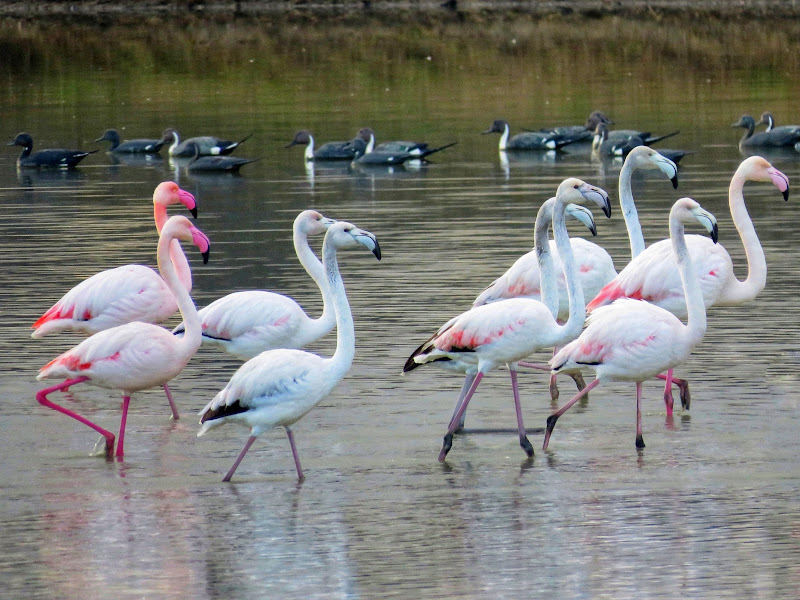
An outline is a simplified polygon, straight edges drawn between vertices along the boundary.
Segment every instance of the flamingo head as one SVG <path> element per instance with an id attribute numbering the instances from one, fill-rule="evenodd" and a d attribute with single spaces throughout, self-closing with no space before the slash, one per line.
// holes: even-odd
<path id="1" fill-rule="evenodd" d="M 611 207 L 609 197 L 605 191 L 598 187 L 593 186 L 577 178 L 567 178 L 559 185 L 556 197 L 561 201 L 566 202 L 583 203 L 587 201 L 591 201 L 600 206 L 607 217 L 611 217 Z"/>
<path id="2" fill-rule="evenodd" d="M 775 187 L 781 191 L 785 200 L 789 199 L 789 180 L 786 175 L 774 167 L 765 158 L 758 156 L 753 156 L 744 160 L 737 170 L 737 174 L 743 175 L 746 180 L 765 182 L 771 182 Z"/>
<path id="3" fill-rule="evenodd" d="M 371 233 L 345 221 L 338 221 L 330 226 L 326 234 L 323 246 L 323 256 L 325 253 L 325 245 L 332 244 L 339 248 L 343 248 L 354 247 L 358 245 L 364 246 L 372 252 L 379 261 L 381 258 L 381 251 L 376 237 Z"/>
<path id="4" fill-rule="evenodd" d="M 508 126 L 507 122 L 503 120 L 495 120 L 490 127 L 486 130 L 481 133 L 483 134 L 500 133 L 501 135 L 505 131 Z"/>
<path id="5" fill-rule="evenodd" d="M 322 214 L 314 210 L 305 210 L 296 217 L 294 224 L 295 229 L 307 235 L 317 235 L 325 233 L 333 224 L 337 222 L 336 220 L 324 217 Z"/>
<path id="6" fill-rule="evenodd" d="M 689 223 L 696 221 L 703 225 L 708 231 L 713 242 L 716 244 L 718 240 L 718 228 L 717 221 L 714 215 L 702 208 L 699 203 L 687 196 L 676 201 L 671 210 L 670 215 L 670 219 L 677 219 L 684 223 Z"/>
<path id="7" fill-rule="evenodd" d="M 637 146 L 630 151 L 624 161 L 634 161 L 633 166 L 640 169 L 657 169 L 662 171 L 672 182 L 674 190 L 678 188 L 677 166 L 673 161 L 665 157 L 655 150 L 647 146 Z"/>
<path id="8" fill-rule="evenodd" d="M 181 203 L 189 210 L 193 217 L 197 219 L 197 209 L 195 197 L 189 192 L 182 189 L 174 182 L 170 181 L 166 181 L 158 185 L 155 190 L 153 196 L 153 203 L 158 206 L 165 207 L 171 204 Z"/>
<path id="9" fill-rule="evenodd" d="M 186 242 L 190 242 L 197 246 L 201 253 L 204 264 L 207 264 L 210 252 L 210 242 L 208 237 L 201 231 L 190 223 L 188 218 L 181 215 L 175 215 L 170 218 L 164 226 L 162 230 L 159 245 L 164 240 L 178 239 Z"/>
<path id="10" fill-rule="evenodd" d="M 296 133 L 294 139 L 284 148 L 289 148 L 298 145 L 307 145 L 311 143 L 312 139 L 311 133 L 307 130 L 301 130 Z"/>
<path id="11" fill-rule="evenodd" d="M 571 203 L 566 206 L 565 211 L 566 215 L 575 219 L 582 223 L 592 234 L 594 236 L 598 235 L 593 215 L 589 209 L 577 204 Z"/>

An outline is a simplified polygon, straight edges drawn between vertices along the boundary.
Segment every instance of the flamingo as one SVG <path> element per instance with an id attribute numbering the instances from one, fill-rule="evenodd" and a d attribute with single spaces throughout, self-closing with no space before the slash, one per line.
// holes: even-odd
<path id="1" fill-rule="evenodd" d="M 323 262 L 336 315 L 337 331 L 337 348 L 331 359 L 296 349 L 276 349 L 263 352 L 240 367 L 228 383 L 200 413 L 202 426 L 197 435 L 202 436 L 211 429 L 229 422 L 241 424 L 250 428 L 250 436 L 234 463 L 222 480 L 229 481 L 249 449 L 260 434 L 276 426 L 283 426 L 289 439 L 299 481 L 304 478 L 291 426 L 325 398 L 350 369 L 355 352 L 355 331 L 351 312 L 337 262 L 338 249 L 361 245 L 367 248 L 380 260 L 380 248 L 374 235 L 347 222 L 337 222 L 329 227 L 323 243 Z"/>
<path id="2" fill-rule="evenodd" d="M 671 246 L 683 286 L 688 317 L 686 326 L 668 310 L 641 300 L 625 299 L 595 310 L 590 316 L 585 329 L 578 338 L 565 346 L 550 361 L 554 373 L 575 371 L 591 368 L 596 371 L 596 379 L 548 418 L 543 446 L 546 451 L 556 421 L 587 392 L 601 383 L 615 381 L 634 381 L 636 385 L 636 448 L 644 448 L 641 421 L 641 402 L 642 382 L 672 368 L 686 359 L 695 345 L 703 338 L 706 328 L 706 316 L 702 293 L 684 232 L 684 224 L 697 220 L 710 232 L 712 243 L 717 242 L 717 223 L 715 217 L 690 198 L 681 198 L 671 208 L 669 221 Z"/>
<path id="3" fill-rule="evenodd" d="M 319 287 L 323 297 L 323 313 L 317 318 L 310 318 L 292 298 L 272 292 L 255 290 L 234 292 L 218 299 L 199 311 L 203 335 L 203 343 L 219 347 L 241 360 L 248 360 L 267 350 L 279 348 L 299 349 L 321 338 L 332 330 L 336 321 L 335 312 L 332 307 L 332 298 L 327 288 L 324 267 L 308 244 L 308 236 L 324 233 L 337 221 L 325 217 L 315 210 L 305 210 L 296 217 L 293 227 L 294 247 L 301 264 Z M 172 332 L 178 334 L 183 332 L 183 323 Z"/>
<path id="4" fill-rule="evenodd" d="M 186 335 L 181 338 L 174 337 L 168 330 L 154 324 L 136 321 L 100 331 L 51 361 L 40 369 L 37 380 L 66 377 L 62 383 L 39 391 L 36 395 L 38 403 L 68 415 L 98 432 L 106 439 L 106 456 L 110 457 L 114 447 L 115 435 L 72 411 L 54 403 L 46 397 L 53 392 L 66 389 L 79 383 L 86 382 L 99 387 L 121 390 L 123 400 L 119 436 L 115 453 L 118 458 L 124 456 L 124 436 L 130 397 L 135 392 L 166 383 L 180 373 L 200 346 L 201 340 L 200 322 L 195 307 L 172 262 L 171 242 L 175 240 L 190 241 L 200 249 L 205 263 L 209 253 L 209 240 L 200 230 L 194 227 L 185 216 L 172 216 L 162 229 L 157 248 L 158 265 L 164 280 L 176 297 L 179 309 L 187 325 Z"/>
<path id="5" fill-rule="evenodd" d="M 135 320 L 150 323 L 162 323 L 175 313 L 179 306 L 173 293 L 158 273 L 145 265 L 130 264 L 97 273 L 71 289 L 33 324 L 32 338 L 40 338 L 50 334 L 67 330 L 88 335 Z M 197 211 L 194 195 L 180 188 L 175 182 L 167 181 L 158 185 L 153 193 L 154 217 L 159 234 L 168 218 L 167 205 L 181 202 L 196 219 Z M 171 260 L 177 271 L 183 287 L 189 292 L 192 287 L 191 269 L 178 241 L 174 240 L 170 248 Z M 178 421 L 179 415 L 168 385 L 164 384 L 164 389 L 174 419 Z"/>
<path id="6" fill-rule="evenodd" d="M 566 272 L 569 300 L 569 317 L 564 325 L 559 324 L 552 312 L 555 306 L 552 288 L 555 284 L 551 261 L 546 258 L 549 253 L 546 235 L 541 235 L 543 228 L 537 226 L 536 250 L 542 258 L 540 264 L 543 275 L 545 302 L 526 298 L 514 298 L 473 308 L 447 322 L 427 341 L 414 351 L 404 366 L 404 373 L 427 362 L 454 362 L 465 366 L 469 375 L 474 374 L 474 381 L 467 391 L 462 389 L 463 398 L 459 398 L 458 409 L 450 422 L 439 458 L 442 462 L 451 448 L 453 435 L 468 404 L 483 376 L 494 368 L 507 364 L 511 375 L 520 444 L 528 456 L 533 456 L 533 449 L 525 433 L 516 378 L 517 362 L 535 351 L 553 346 L 575 338 L 581 330 L 585 316 L 583 292 L 577 280 L 577 270 L 565 223 L 565 210 L 568 202 L 593 201 L 610 214 L 610 206 L 607 193 L 576 178 L 568 178 L 559 185 L 552 217 L 555 239 Z"/>
<path id="7" fill-rule="evenodd" d="M 652 148 L 642 146 L 631 150 L 620 172 L 618 187 L 620 202 L 629 237 L 632 258 L 644 251 L 645 243 L 630 183 L 635 170 L 659 170 L 671 180 L 674 188 L 678 185 L 677 166 Z M 532 250 L 519 258 L 508 270 L 481 293 L 473 303 L 473 307 L 514 297 L 540 298 L 540 272 L 536 251 Z M 596 244 L 581 238 L 570 238 L 570 244 L 580 268 L 578 276 L 585 298 L 592 298 L 617 275 L 612 259 L 606 250 Z M 558 275 L 558 319 L 566 319 L 568 315 L 568 303 L 564 273 L 555 242 L 551 240 L 550 247 L 553 257 L 555 271 Z M 549 371 L 549 365 L 520 361 L 519 366 Z M 552 400 L 557 401 L 559 394 L 555 377 L 551 377 L 550 390 Z M 579 390 L 585 386 L 580 372 L 572 375 Z M 467 389 L 472 383 L 469 374 L 464 385 Z M 458 429 L 464 429 L 463 415 Z M 676 380 L 677 385 L 684 380 Z"/>
<path id="8" fill-rule="evenodd" d="M 729 186 L 729 205 L 734 224 L 740 235 L 748 263 L 748 276 L 743 282 L 736 278 L 731 257 L 722 245 L 711 243 L 705 236 L 689 235 L 686 241 L 694 266 L 706 308 L 715 305 L 736 305 L 753 299 L 766 285 L 766 259 L 744 201 L 743 186 L 746 181 L 770 182 L 783 193 L 784 199 L 789 200 L 789 179 L 762 157 L 753 156 L 744 160 L 736 170 Z M 661 307 L 682 318 L 688 315 L 680 274 L 670 240 L 662 240 L 650 246 L 630 262 L 587 306 L 587 311 L 591 312 L 620 298 L 642 299 Z M 673 378 L 669 370 L 665 377 L 667 384 L 664 397 L 668 415 L 672 413 L 671 381 L 686 383 Z M 682 400 L 688 409 L 688 393 L 684 399 L 685 388 L 682 387 Z"/>

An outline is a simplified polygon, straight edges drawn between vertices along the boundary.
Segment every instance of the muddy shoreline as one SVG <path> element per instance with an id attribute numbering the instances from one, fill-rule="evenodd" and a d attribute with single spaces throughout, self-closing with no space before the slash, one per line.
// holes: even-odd
<path id="1" fill-rule="evenodd" d="M 450 0 L 446 2 L 436 1 L 353 0 L 317 2 L 274 0 L 259 1 L 143 0 L 0 0 L 0 19 L 41 20 L 110 24 L 145 18 L 203 19 L 224 20 L 244 18 L 286 22 L 316 20 L 350 21 L 366 19 L 397 23 L 433 20 L 475 22 L 525 18 L 534 20 L 561 18 L 601 18 L 609 16 L 646 19 L 667 19 L 679 21 L 709 18 L 729 21 L 764 18 L 800 18 L 800 5 L 792 0 L 624 0 L 514 1 Z"/>

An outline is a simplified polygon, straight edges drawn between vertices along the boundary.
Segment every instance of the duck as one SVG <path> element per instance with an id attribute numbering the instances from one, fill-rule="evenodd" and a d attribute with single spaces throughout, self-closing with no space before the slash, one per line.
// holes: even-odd
<path id="1" fill-rule="evenodd" d="M 635 147 L 640 146 L 649 146 L 664 139 L 677 135 L 680 131 L 676 131 L 660 136 L 654 136 L 649 132 L 641 132 L 634 130 L 609 130 L 606 124 L 601 122 L 597 124 L 592 143 L 592 151 L 599 155 L 614 156 L 624 156 Z"/>
<path id="2" fill-rule="evenodd" d="M 376 152 L 403 153 L 407 153 L 415 155 L 421 159 L 434 153 L 450 147 L 456 144 L 456 141 L 437 148 L 431 148 L 428 142 L 404 141 L 387 141 L 376 144 L 375 135 L 374 131 L 368 127 L 363 127 L 358 132 L 357 137 L 366 142 L 367 146 L 365 153 Z"/>
<path id="3" fill-rule="evenodd" d="M 367 143 L 357 135 L 355 138 L 349 141 L 338 141 L 328 142 L 315 149 L 315 139 L 309 130 L 300 130 L 295 135 L 293 139 L 285 148 L 289 148 L 298 145 L 305 145 L 304 158 L 306 162 L 313 161 L 331 161 L 346 160 L 351 161 L 359 157 L 366 152 Z"/>
<path id="4" fill-rule="evenodd" d="M 747 129 L 739 142 L 739 148 L 756 146 L 763 147 L 791 147 L 800 141 L 800 128 L 794 130 L 783 127 L 768 129 L 767 131 L 755 132 L 756 121 L 751 115 L 746 114 L 741 116 L 739 120 L 731 125 L 731 127 L 741 127 Z M 761 122 L 764 122 L 763 114 Z"/>
<path id="5" fill-rule="evenodd" d="M 100 138 L 96 139 L 95 142 L 107 141 L 111 144 L 107 150 L 110 153 L 137 154 L 157 154 L 169 139 L 163 137 L 157 140 L 153 139 L 134 139 L 121 142 L 120 135 L 116 129 L 107 129 Z"/>
<path id="6" fill-rule="evenodd" d="M 226 140 L 212 136 L 201 136 L 190 138 L 181 142 L 177 131 L 173 128 L 166 128 L 163 133 L 163 137 L 167 142 L 172 140 L 172 144 L 169 148 L 169 154 L 171 157 L 186 158 L 194 156 L 194 151 L 189 149 L 189 144 L 193 143 L 197 145 L 201 156 L 207 156 L 227 155 L 233 152 L 236 148 L 252 136 L 248 135 L 237 142 Z"/>
<path id="7" fill-rule="evenodd" d="M 199 172 L 238 173 L 241 167 L 260 159 L 251 159 L 229 156 L 216 156 L 200 155 L 200 149 L 196 143 L 190 142 L 187 146 L 193 153 L 193 158 L 187 167 L 190 172 Z"/>
<path id="8" fill-rule="evenodd" d="M 586 141 L 591 140 L 598 124 L 603 123 L 611 126 L 613 122 L 603 111 L 595 110 L 588 117 L 586 123 L 582 125 L 562 126 L 558 126 L 550 128 L 540 128 L 538 132 L 570 137 L 576 136 L 579 137 L 579 141 Z"/>
<path id="9" fill-rule="evenodd" d="M 98 150 L 86 151 L 62 149 L 46 149 L 32 152 L 33 146 L 33 141 L 31 136 L 27 133 L 22 133 L 18 134 L 13 141 L 6 144 L 9 146 L 19 146 L 23 147 L 23 151 L 17 161 L 18 168 L 63 168 L 70 169 L 76 167 L 79 162 L 89 155 L 98 152 Z"/>
<path id="10" fill-rule="evenodd" d="M 488 129 L 481 134 L 500 133 L 499 151 L 509 151 L 556 150 L 580 140 L 580 135 L 566 136 L 554 133 L 524 131 L 509 138 L 510 130 L 509 124 L 504 120 L 499 119 L 494 121 Z"/>

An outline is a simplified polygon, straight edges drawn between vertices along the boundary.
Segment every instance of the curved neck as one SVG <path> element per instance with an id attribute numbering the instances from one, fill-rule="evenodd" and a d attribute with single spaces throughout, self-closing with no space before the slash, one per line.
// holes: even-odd
<path id="1" fill-rule="evenodd" d="M 774 125 L 774 120 L 772 116 L 771 115 L 767 115 L 767 124 L 766 131 L 768 132 L 772 130 Z"/>
<path id="2" fill-rule="evenodd" d="M 541 206 L 538 212 L 535 224 L 534 237 L 534 247 L 539 264 L 540 276 L 540 299 L 554 317 L 558 317 L 559 299 L 558 288 L 554 264 L 549 242 L 549 231 L 552 220 L 554 199 L 550 199 Z"/>
<path id="3" fill-rule="evenodd" d="M 294 248 L 301 265 L 318 286 L 323 299 L 323 312 L 318 318 L 310 320 L 318 331 L 312 334 L 314 339 L 323 335 L 333 328 L 336 318 L 335 311 L 329 285 L 326 278 L 325 268 L 309 245 L 307 236 L 299 227 L 295 227 L 293 235 Z"/>
<path id="4" fill-rule="evenodd" d="M 157 248 L 157 257 L 159 272 L 176 299 L 178 307 L 182 317 L 185 328 L 185 333 L 183 337 L 177 339 L 180 353 L 184 356 L 191 356 L 199 348 L 202 338 L 201 322 L 195 306 L 188 292 L 182 284 L 173 264 L 173 244 L 177 244 L 180 252 L 180 242 L 172 236 L 161 236 Z"/>
<path id="5" fill-rule="evenodd" d="M 688 317 L 687 323 L 684 330 L 689 339 L 690 346 L 698 343 L 702 338 L 706 329 L 706 313 L 704 301 L 697 276 L 693 269 L 692 262 L 687 246 L 684 233 L 684 225 L 676 217 L 670 216 L 670 236 L 684 290 Z"/>
<path id="6" fill-rule="evenodd" d="M 329 290 L 331 294 L 336 315 L 337 337 L 337 346 L 334 355 L 329 359 L 332 369 L 341 377 L 350 369 L 355 353 L 355 334 L 353 320 L 344 285 L 338 267 L 336 245 L 325 243 L 323 247 L 323 261 Z"/>
<path id="7" fill-rule="evenodd" d="M 364 152 L 366 154 L 373 152 L 375 144 L 375 138 L 373 134 L 370 134 L 370 138 L 368 143 Z"/>
<path id="8" fill-rule="evenodd" d="M 620 172 L 618 187 L 620 202 L 629 238 L 631 251 L 631 260 L 645 250 L 645 243 L 632 192 L 631 181 L 633 172 L 636 168 L 634 161 L 626 160 Z"/>
<path id="9" fill-rule="evenodd" d="M 173 141 L 172 145 L 168 148 L 168 153 L 170 156 L 173 155 L 177 148 L 180 142 L 177 132 L 173 132 Z"/>
<path id="10" fill-rule="evenodd" d="M 748 275 L 744 281 L 740 281 L 734 276 L 725 288 L 719 302 L 731 303 L 747 301 L 753 298 L 765 287 L 767 272 L 766 258 L 753 224 L 746 207 L 743 194 L 743 188 L 746 178 L 737 172 L 732 179 L 729 189 L 729 203 L 732 219 L 741 239 L 746 255 L 748 266 Z"/>
<path id="11" fill-rule="evenodd" d="M 170 244 L 169 248 L 171 260 L 182 286 L 187 292 L 191 291 L 193 283 L 192 282 L 191 269 L 187 259 L 178 240 L 174 239 Z M 154 219 L 158 233 L 160 234 L 168 218 L 167 207 L 158 203 L 154 203 Z"/>
<path id="12" fill-rule="evenodd" d="M 566 225 L 565 216 L 566 202 L 557 200 L 553 210 L 553 228 L 556 245 L 562 262 L 566 280 L 569 302 L 569 316 L 566 323 L 560 329 L 563 339 L 572 339 L 579 335 L 586 318 L 584 292 L 578 280 L 577 270 L 571 245 Z"/>
<path id="13" fill-rule="evenodd" d="M 304 157 L 306 161 L 313 161 L 314 157 L 314 140 L 313 136 L 309 135 L 309 141 L 307 145 L 304 153 Z"/>
<path id="14" fill-rule="evenodd" d="M 510 130 L 507 122 L 504 127 L 504 130 L 501 136 L 499 143 L 499 150 L 504 152 L 507 148 L 507 144 L 509 137 Z"/>
<path id="15" fill-rule="evenodd" d="M 754 131 L 754 124 L 752 123 L 748 123 L 746 125 L 745 124 L 746 130 L 743 136 L 740 141 L 741 144 L 743 142 L 753 135 Z"/>

